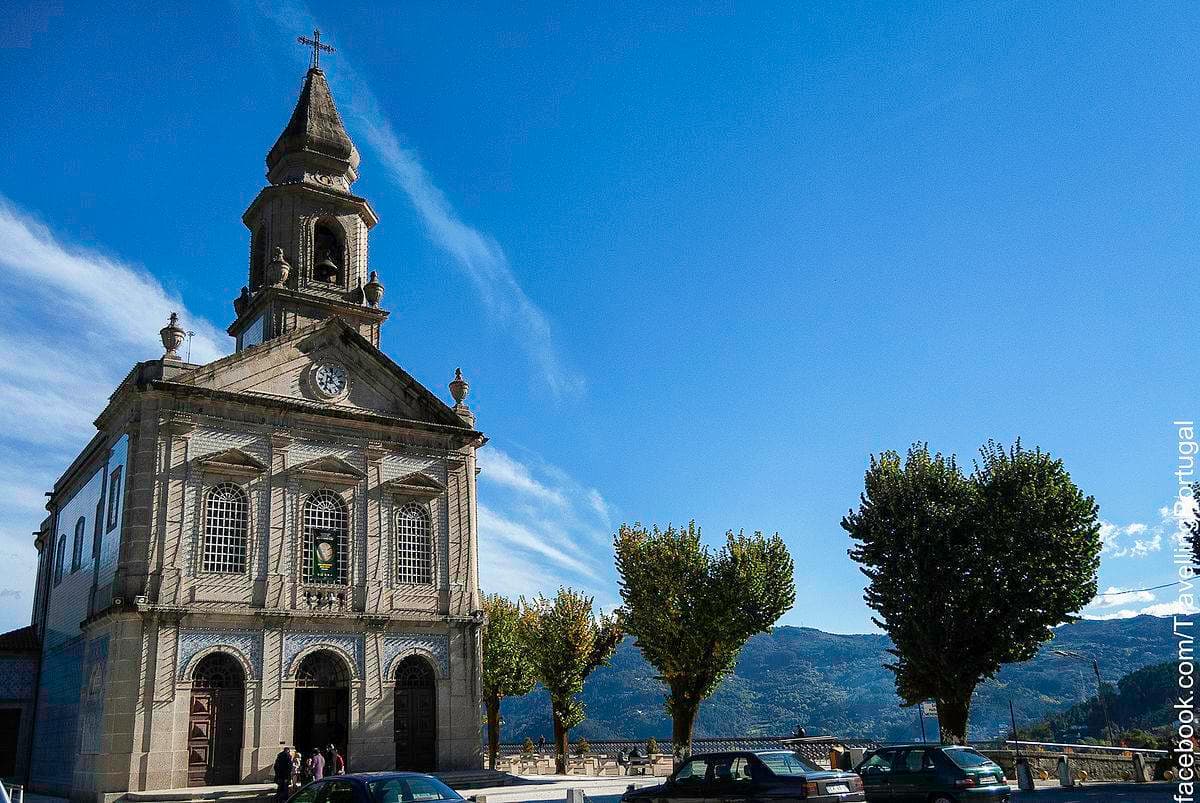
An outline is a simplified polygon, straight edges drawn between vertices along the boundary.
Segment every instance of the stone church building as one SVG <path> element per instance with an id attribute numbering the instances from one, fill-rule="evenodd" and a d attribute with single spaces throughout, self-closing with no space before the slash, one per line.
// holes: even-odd
<path id="1" fill-rule="evenodd" d="M 450 404 L 423 386 L 379 349 L 383 287 L 368 264 L 368 236 L 378 219 L 369 202 L 350 191 L 360 164 L 320 68 L 309 69 L 293 115 L 267 156 L 267 183 L 242 216 L 249 231 L 248 283 L 234 303 L 234 354 L 201 366 L 180 359 L 185 333 L 174 317 L 162 331 L 162 358 L 134 364 L 96 420 L 97 434 L 55 484 L 36 540 L 39 562 L 32 626 L 0 638 L 0 725 L 8 724 L 13 773 L 39 791 L 81 800 L 112 800 L 124 791 L 266 781 L 282 741 L 306 751 L 336 743 L 352 769 L 452 770 L 480 766 L 480 594 L 478 586 L 476 451 L 486 442 L 464 400 L 469 386 L 458 373 L 449 384 Z"/>

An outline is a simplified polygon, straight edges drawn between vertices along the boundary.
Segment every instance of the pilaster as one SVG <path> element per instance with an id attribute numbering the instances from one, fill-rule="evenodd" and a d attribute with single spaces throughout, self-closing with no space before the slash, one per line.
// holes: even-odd
<path id="1" fill-rule="evenodd" d="M 292 608 L 292 601 L 287 593 L 288 560 L 287 539 L 288 528 L 287 523 L 288 502 L 287 495 L 287 475 L 289 448 L 293 440 L 289 434 L 280 431 L 270 435 L 271 453 L 268 481 L 269 496 L 268 564 L 267 569 L 265 607 L 269 609 Z"/>

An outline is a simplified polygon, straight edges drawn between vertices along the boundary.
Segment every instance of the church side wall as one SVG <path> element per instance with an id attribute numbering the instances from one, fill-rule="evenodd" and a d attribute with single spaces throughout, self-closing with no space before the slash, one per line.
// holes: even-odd
<path id="1" fill-rule="evenodd" d="M 80 623 L 88 617 L 94 579 L 91 543 L 104 486 L 104 469 L 99 466 L 75 493 L 58 506 L 57 529 L 51 553 L 51 587 L 46 619 L 30 782 L 34 789 L 62 796 L 71 796 L 73 777 L 81 746 L 79 735 L 80 707 L 87 647 Z M 75 526 L 81 517 L 84 521 L 83 559 L 78 569 L 72 570 Z M 56 581 L 59 538 L 65 538 L 61 580 Z"/>

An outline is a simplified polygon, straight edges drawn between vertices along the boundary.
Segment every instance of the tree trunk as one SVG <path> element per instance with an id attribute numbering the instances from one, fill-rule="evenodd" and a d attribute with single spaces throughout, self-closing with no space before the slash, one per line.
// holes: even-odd
<path id="1" fill-rule="evenodd" d="M 686 704 L 676 701 L 673 707 L 672 716 L 672 737 L 675 754 L 675 762 L 677 766 L 691 754 L 693 725 L 698 711 L 698 704 Z"/>
<path id="2" fill-rule="evenodd" d="M 973 691 L 973 686 L 951 697 L 937 698 L 939 729 L 942 743 L 957 744 L 966 744 L 967 727 L 969 716 L 970 702 Z"/>
<path id="3" fill-rule="evenodd" d="M 496 767 L 499 744 L 499 720 L 500 702 L 499 698 L 489 696 L 486 701 L 486 709 L 488 729 L 488 740 L 489 768 L 495 771 Z"/>
<path id="4" fill-rule="evenodd" d="M 566 764 L 568 745 L 568 730 L 564 725 L 560 715 L 556 709 L 553 714 L 554 737 L 555 749 L 555 770 L 557 774 L 567 774 Z"/>

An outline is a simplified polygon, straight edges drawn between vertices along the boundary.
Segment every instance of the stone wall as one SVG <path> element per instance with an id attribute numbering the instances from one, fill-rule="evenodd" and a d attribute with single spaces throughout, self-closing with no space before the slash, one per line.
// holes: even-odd
<path id="1" fill-rule="evenodd" d="M 1128 781 L 1134 779 L 1133 751 L 1110 755 L 1095 753 L 1028 752 L 1023 750 L 1022 754 L 1028 761 L 1035 778 L 1040 778 L 1043 771 L 1048 779 L 1057 779 L 1059 759 L 1065 755 L 1069 759 L 1072 777 L 1078 777 L 1079 773 L 1085 772 L 1088 781 Z M 979 750 L 986 756 L 1001 766 L 1009 779 L 1015 779 L 1015 752 L 1011 750 Z M 1155 758 L 1149 755 L 1146 762 L 1148 766 L 1153 766 Z"/>

